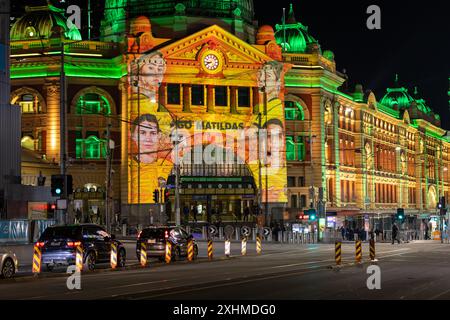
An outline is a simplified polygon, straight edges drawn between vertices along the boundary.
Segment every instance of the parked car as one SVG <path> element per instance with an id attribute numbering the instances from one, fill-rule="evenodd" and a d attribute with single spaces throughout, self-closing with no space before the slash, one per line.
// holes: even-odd
<path id="1" fill-rule="evenodd" d="M 12 278 L 14 275 L 18 270 L 18 260 L 15 254 L 9 250 L 6 250 L 0 249 L 0 277 L 3 278 Z"/>
<path id="2" fill-rule="evenodd" d="M 194 240 L 194 260 L 198 255 L 198 246 L 192 235 L 187 233 L 182 227 L 166 226 L 161 227 L 149 227 L 142 230 L 138 235 L 136 247 L 136 252 L 138 260 L 140 260 L 141 243 L 143 242 L 147 244 L 146 250 L 148 258 L 152 257 L 156 257 L 161 261 L 165 260 L 166 241 L 170 241 L 172 245 L 172 259 L 175 261 L 180 260 L 181 257 L 187 257 L 187 248 L 188 240 Z"/>
<path id="3" fill-rule="evenodd" d="M 46 229 L 38 240 L 37 245 L 41 248 L 42 256 L 41 262 L 43 269 L 50 271 L 56 266 L 61 266 L 74 265 L 76 262 L 76 248 L 80 245 L 83 249 L 83 270 L 93 271 L 97 263 L 105 263 L 110 261 L 111 243 L 117 244 L 117 259 L 118 267 L 124 267 L 126 260 L 126 251 L 122 243 L 114 238 L 116 237 L 107 233 L 101 226 L 93 224 L 77 224 L 75 225 L 51 226 Z"/>

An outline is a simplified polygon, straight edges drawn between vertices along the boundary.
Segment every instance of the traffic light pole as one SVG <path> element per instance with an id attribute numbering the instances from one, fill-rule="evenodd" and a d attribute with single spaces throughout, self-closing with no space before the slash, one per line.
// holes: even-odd
<path id="1" fill-rule="evenodd" d="M 66 209 L 59 209 L 58 224 L 67 224 L 67 200 L 68 196 L 67 189 L 66 158 L 67 155 L 66 150 L 66 101 L 67 97 L 66 88 L 65 61 L 65 48 L 63 38 L 63 34 L 61 34 L 61 63 L 60 86 L 60 172 L 64 179 L 64 184 L 61 197 L 60 199 L 66 200 Z"/>

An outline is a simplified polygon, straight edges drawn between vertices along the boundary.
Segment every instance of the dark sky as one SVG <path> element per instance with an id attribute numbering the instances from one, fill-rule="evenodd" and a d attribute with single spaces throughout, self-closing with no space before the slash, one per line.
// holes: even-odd
<path id="1" fill-rule="evenodd" d="M 330 50 L 334 52 L 338 70 L 345 69 L 350 79 L 350 88 L 353 89 L 355 83 L 362 83 L 365 89 L 374 90 L 379 101 L 384 94 L 386 87 L 392 84 L 395 73 L 399 74 L 400 83 L 409 88 L 412 94 L 413 86 L 418 86 L 420 94 L 434 111 L 441 115 L 443 128 L 450 129 L 450 115 L 447 92 L 449 88 L 450 66 L 450 31 L 449 8 L 445 5 L 446 1 L 438 0 L 421 1 L 417 3 L 403 0 L 375 1 L 360 0 L 356 1 L 299 1 L 279 0 L 275 2 L 257 1 L 255 5 L 260 25 L 281 23 L 283 6 L 289 12 L 289 4 L 293 2 L 297 20 L 309 27 L 309 32 L 320 42 L 322 50 Z M 366 26 L 366 21 L 369 16 L 366 11 L 370 4 L 377 4 L 381 9 L 381 30 L 370 31 Z"/>
<path id="2" fill-rule="evenodd" d="M 365 89 L 373 90 L 380 101 L 387 87 L 392 84 L 395 74 L 399 74 L 400 83 L 409 88 L 412 94 L 413 86 L 418 86 L 421 95 L 432 109 L 441 115 L 443 128 L 450 129 L 450 112 L 447 92 L 449 88 L 450 66 L 450 31 L 449 14 L 450 10 L 443 0 L 416 1 L 398 0 L 353 0 L 349 1 L 329 0 L 278 0 L 274 1 L 254 0 L 257 18 L 260 25 L 281 23 L 283 6 L 288 13 L 290 3 L 294 4 L 297 20 L 309 27 L 310 32 L 319 42 L 323 50 L 330 50 L 334 52 L 338 70 L 345 69 L 349 79 L 349 88 L 353 89 L 356 83 L 362 83 Z M 374 4 L 380 6 L 382 15 L 382 30 L 368 30 L 365 22 L 369 16 L 366 12 L 368 6 Z M 15 9 L 26 3 L 37 3 L 42 0 L 18 0 L 13 2 Z M 92 0 L 93 6 L 101 10 L 104 0 Z M 83 3 L 87 0 L 67 0 L 66 3 Z"/>

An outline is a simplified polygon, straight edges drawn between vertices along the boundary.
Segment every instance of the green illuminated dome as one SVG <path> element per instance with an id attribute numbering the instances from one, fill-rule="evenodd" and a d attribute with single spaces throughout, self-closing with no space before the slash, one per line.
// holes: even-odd
<path id="1" fill-rule="evenodd" d="M 423 98 L 419 97 L 419 95 L 417 87 L 415 87 L 414 96 L 418 110 L 425 114 L 434 116 L 434 114 L 430 107 L 426 104 L 426 102 Z"/>
<path id="2" fill-rule="evenodd" d="M 285 23 L 280 25 L 278 24 L 274 27 L 276 28 L 275 37 L 278 44 L 283 48 L 285 52 L 292 53 L 304 53 L 308 52 L 311 45 L 317 48 L 318 43 L 308 32 L 308 27 L 303 25 L 295 20 L 295 14 L 293 9 L 293 5 L 291 4 L 288 18 Z"/>
<path id="3" fill-rule="evenodd" d="M 18 19 L 11 29 L 10 34 L 11 41 L 28 40 L 47 39 L 56 36 L 60 37 L 58 33 L 61 28 L 63 29 L 66 39 L 77 40 L 81 40 L 81 34 L 74 24 L 70 29 L 66 24 L 66 19 L 64 16 L 64 10 L 59 9 L 51 5 L 46 6 L 30 7 L 26 7 L 26 14 L 22 17 Z"/>
<path id="4" fill-rule="evenodd" d="M 387 88 L 387 94 L 382 98 L 381 103 L 382 104 L 389 107 L 393 109 L 408 109 L 415 100 L 408 92 L 408 89 L 398 86 L 398 75 L 396 75 L 395 82 L 395 88 Z"/>

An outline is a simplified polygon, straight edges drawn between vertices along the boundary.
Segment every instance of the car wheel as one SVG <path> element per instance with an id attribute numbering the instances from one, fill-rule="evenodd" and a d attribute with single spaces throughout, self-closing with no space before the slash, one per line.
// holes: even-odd
<path id="1" fill-rule="evenodd" d="M 95 253 L 96 252 L 92 251 L 91 252 L 90 251 L 86 257 L 83 268 L 83 270 L 89 271 L 93 271 L 95 269 L 96 257 Z"/>
<path id="2" fill-rule="evenodd" d="M 126 253 L 124 249 L 121 249 L 119 252 L 119 254 L 117 260 L 118 267 L 122 268 L 125 267 L 126 261 Z"/>
<path id="3" fill-rule="evenodd" d="M 9 258 L 7 258 L 4 263 L 2 267 L 1 274 L 2 278 L 8 279 L 13 277 L 15 273 L 15 268 L 13 260 Z"/>
<path id="4" fill-rule="evenodd" d="M 54 269 L 54 265 L 46 264 L 45 267 L 45 271 L 52 272 Z"/>

